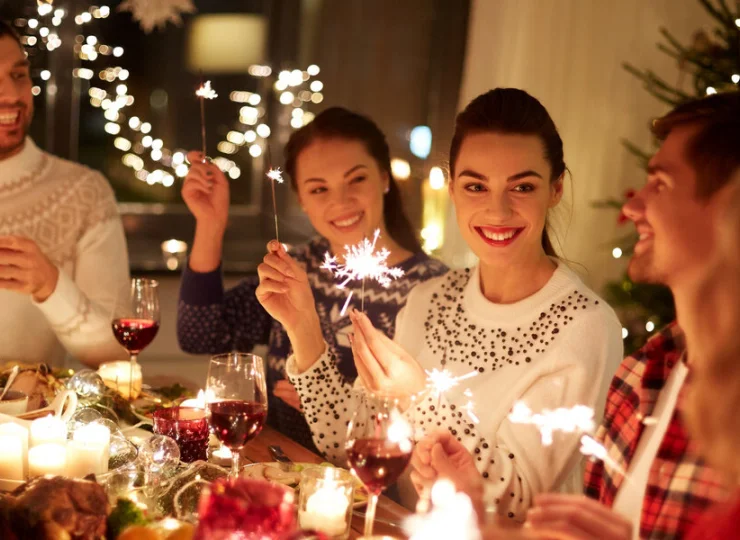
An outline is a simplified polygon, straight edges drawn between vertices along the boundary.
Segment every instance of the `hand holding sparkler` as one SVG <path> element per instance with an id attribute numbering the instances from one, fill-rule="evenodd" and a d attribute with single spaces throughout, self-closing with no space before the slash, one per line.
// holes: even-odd
<path id="1" fill-rule="evenodd" d="M 418 394 L 426 388 L 426 375 L 422 367 L 400 346 L 381 332 L 374 328 L 368 317 L 360 311 L 353 310 L 350 314 L 354 330 L 354 337 L 352 341 L 353 354 L 358 373 L 366 387 L 371 391 L 387 393 L 400 396 L 412 396 Z"/>
<path id="2" fill-rule="evenodd" d="M 275 189 L 275 182 L 281 183 L 281 185 L 284 181 L 282 177 L 282 172 L 280 168 L 274 169 L 271 168 L 265 175 L 270 179 L 271 185 L 273 208 L 275 227 L 276 239 L 279 243 L 278 218 L 277 207 Z"/>
<path id="3" fill-rule="evenodd" d="M 285 250 L 279 242 L 273 240 L 268 245 L 268 252 L 257 269 L 260 283 L 255 292 L 257 299 L 270 316 L 282 324 L 286 331 L 295 352 L 299 370 L 302 371 L 309 368 L 323 352 L 325 347 L 319 319 L 315 306 L 314 296 L 305 271 Z"/>
<path id="4" fill-rule="evenodd" d="M 198 151 L 191 151 L 187 155 L 190 166 L 182 188 L 182 197 L 188 208 L 196 219 L 199 228 L 208 228 L 222 236 L 226 228 L 228 217 L 230 191 L 228 182 L 223 173 L 215 164 L 204 162 L 204 155 Z"/>
<path id="5" fill-rule="evenodd" d="M 196 95 L 199 99 L 200 103 L 201 127 L 202 147 L 202 157 L 204 163 L 207 155 L 206 140 L 205 104 L 205 99 L 215 99 L 219 95 L 212 89 L 210 81 L 206 81 L 195 91 Z"/>
<path id="6" fill-rule="evenodd" d="M 412 468 L 411 479 L 417 492 L 421 495 L 428 492 L 429 487 L 440 478 L 447 478 L 453 482 L 457 490 L 465 493 L 474 501 L 481 501 L 483 494 L 483 479 L 475 464 L 475 459 L 465 447 L 447 429 L 427 435 L 417 443 L 411 461 Z"/>

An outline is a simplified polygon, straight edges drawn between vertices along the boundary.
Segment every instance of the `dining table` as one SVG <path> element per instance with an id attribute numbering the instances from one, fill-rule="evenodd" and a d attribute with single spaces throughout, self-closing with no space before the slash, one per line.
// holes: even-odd
<path id="1" fill-rule="evenodd" d="M 274 461 L 268 447 L 272 445 L 279 446 L 287 457 L 296 463 L 311 463 L 318 464 L 324 462 L 323 458 L 307 449 L 271 427 L 266 426 L 258 436 L 246 446 L 242 452 L 242 456 L 247 461 L 253 463 Z M 412 514 L 409 510 L 385 496 L 381 496 L 378 502 L 373 530 L 373 536 L 389 536 L 396 539 L 408 539 L 401 527 L 402 520 Z M 364 530 L 364 517 L 355 513 L 352 517 L 350 539 L 362 538 Z"/>

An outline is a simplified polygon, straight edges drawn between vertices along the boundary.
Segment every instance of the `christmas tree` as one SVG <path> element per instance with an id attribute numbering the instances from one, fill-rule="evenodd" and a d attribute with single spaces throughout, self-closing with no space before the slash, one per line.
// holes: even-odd
<path id="1" fill-rule="evenodd" d="M 641 69 L 627 62 L 623 67 L 641 81 L 646 91 L 659 100 L 673 107 L 688 100 L 719 92 L 738 91 L 740 80 L 740 0 L 736 0 L 734 7 L 729 6 L 727 0 L 697 0 L 709 14 L 715 26 L 711 34 L 703 30 L 695 32 L 691 45 L 684 46 L 665 28 L 659 29 L 663 40 L 657 44 L 659 50 L 675 59 L 679 77 L 678 85 L 671 84 L 648 69 Z M 643 345 L 650 334 L 676 318 L 672 296 L 669 290 L 662 286 L 634 283 L 625 272 L 621 280 L 608 283 L 604 292 L 606 299 L 617 311 L 622 321 L 625 353 L 630 353 Z M 632 231 L 616 240 L 612 255 L 616 258 L 631 255 L 638 238 L 636 232 Z M 627 199 L 634 195 L 634 191 L 628 190 L 621 199 L 614 198 L 596 202 L 595 206 L 620 212 L 617 219 L 620 224 L 627 222 L 620 209 Z M 637 158 L 641 166 L 645 168 L 652 152 L 642 149 L 628 141 L 623 141 L 624 146 Z M 691 86 L 685 90 L 682 83 L 687 78 Z"/>

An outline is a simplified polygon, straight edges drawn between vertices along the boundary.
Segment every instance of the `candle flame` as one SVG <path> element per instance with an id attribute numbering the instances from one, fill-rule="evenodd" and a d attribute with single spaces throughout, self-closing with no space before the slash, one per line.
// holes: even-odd
<path id="1" fill-rule="evenodd" d="M 196 91 L 196 96 L 207 99 L 214 99 L 219 96 L 211 86 L 211 81 L 209 80 L 202 84 Z"/>

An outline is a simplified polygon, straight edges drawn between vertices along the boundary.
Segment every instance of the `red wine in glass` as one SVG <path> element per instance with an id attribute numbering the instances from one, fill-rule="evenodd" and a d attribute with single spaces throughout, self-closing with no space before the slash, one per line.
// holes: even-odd
<path id="1" fill-rule="evenodd" d="M 397 481 L 410 461 L 412 452 L 403 450 L 400 444 L 384 439 L 368 438 L 370 439 L 357 439 L 347 448 L 348 460 L 357 477 L 362 481 L 370 494 L 378 495 L 386 488 Z"/>
<path id="2" fill-rule="evenodd" d="M 157 321 L 149 319 L 123 318 L 113 319 L 112 325 L 113 333 L 118 341 L 129 353 L 134 355 L 138 354 L 151 343 L 157 334 L 160 325 Z"/>
<path id="3" fill-rule="evenodd" d="M 267 412 L 263 404 L 254 402 L 235 400 L 227 400 L 209 403 L 211 429 L 216 437 L 231 450 L 238 450 L 260 433 L 265 423 Z"/>

